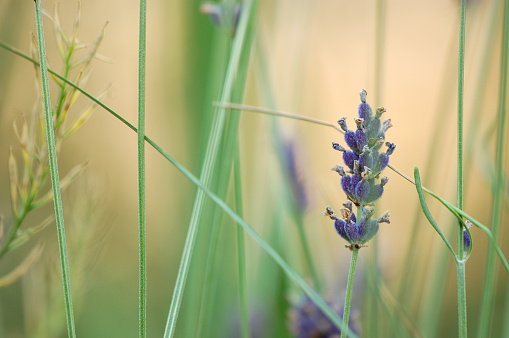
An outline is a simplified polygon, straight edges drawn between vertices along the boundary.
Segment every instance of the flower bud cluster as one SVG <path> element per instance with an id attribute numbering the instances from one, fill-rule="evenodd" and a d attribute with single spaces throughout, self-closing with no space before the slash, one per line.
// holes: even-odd
<path id="1" fill-rule="evenodd" d="M 356 126 L 355 130 L 348 129 L 345 116 L 337 121 L 344 133 L 345 142 L 349 149 L 347 149 L 338 143 L 332 143 L 333 149 L 341 152 L 345 166 L 337 165 L 331 169 L 341 175 L 341 186 L 349 201 L 344 204 L 345 208 L 341 209 L 341 218 L 337 217 L 329 206 L 324 214 L 335 221 L 335 227 L 339 235 L 353 245 L 363 245 L 377 233 L 379 226 L 378 224 L 383 222 L 390 223 L 388 211 L 376 220 L 371 219 L 374 213 L 373 206 L 375 201 L 381 197 L 388 180 L 386 176 L 379 177 L 388 164 L 390 155 L 394 152 L 395 143 L 385 142 L 385 134 L 392 125 L 390 118 L 381 122 L 380 118 L 387 110 L 382 107 L 377 108 L 374 115 L 370 106 L 366 101 L 367 92 L 364 88 L 360 93 L 359 117 L 354 120 Z M 352 204 L 357 207 L 357 216 L 353 213 Z"/>

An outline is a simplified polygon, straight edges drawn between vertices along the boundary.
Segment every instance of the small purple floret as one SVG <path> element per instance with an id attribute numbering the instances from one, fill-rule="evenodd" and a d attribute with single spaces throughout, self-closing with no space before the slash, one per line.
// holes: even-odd
<path id="1" fill-rule="evenodd" d="M 360 119 L 361 118 L 363 118 L 366 124 L 370 122 L 372 114 L 372 111 L 370 105 L 366 103 L 360 103 L 358 111 Z"/>
<path id="2" fill-rule="evenodd" d="M 354 167 L 354 161 L 359 160 L 359 156 L 353 152 L 351 151 L 345 151 L 343 154 L 343 159 L 346 165 L 353 171 Z"/>
<path id="3" fill-rule="evenodd" d="M 467 230 L 465 228 L 463 231 L 463 232 L 464 252 L 467 253 L 470 251 L 471 243 L 471 239 Z"/>
<path id="4" fill-rule="evenodd" d="M 356 139 L 355 132 L 349 130 L 344 134 L 346 144 L 351 148 L 354 152 L 359 153 L 359 148 L 358 150 Z"/>
<path id="5" fill-rule="evenodd" d="M 378 170 L 381 171 L 386 168 L 389 162 L 389 156 L 385 153 L 381 153 L 379 157 L 378 166 Z"/>
<path id="6" fill-rule="evenodd" d="M 359 202 L 360 201 L 365 201 L 369 194 L 370 188 L 368 181 L 361 180 L 356 186 L 355 190 L 355 194 Z"/>
<path id="7" fill-rule="evenodd" d="M 339 219 L 336 219 L 334 224 L 335 226 L 335 228 L 338 234 L 345 239 L 349 239 L 348 238 L 346 235 L 345 228 L 346 223 L 344 220 L 337 218 Z"/>
<path id="8" fill-rule="evenodd" d="M 355 244 L 359 242 L 360 236 L 359 230 L 354 222 L 350 221 L 348 222 L 347 222 L 345 226 L 345 230 L 346 234 L 350 241 L 350 243 Z"/>
<path id="9" fill-rule="evenodd" d="M 365 131 L 361 129 L 357 129 L 355 133 L 355 137 L 357 146 L 357 148 L 360 152 L 368 143 L 368 141 L 367 136 Z"/>
<path id="10" fill-rule="evenodd" d="M 366 153 L 362 153 L 359 158 L 359 166 L 362 168 L 366 167 L 371 168 L 372 168 L 372 155 L 368 152 L 364 152 Z"/>
<path id="11" fill-rule="evenodd" d="M 392 155 L 393 151 L 394 152 L 396 145 L 393 143 L 391 143 L 387 142 L 386 144 L 388 147 L 387 152 L 386 150 L 387 155 Z"/>
<path id="12" fill-rule="evenodd" d="M 346 175 L 341 178 L 341 185 L 343 190 L 347 195 L 351 195 L 352 193 L 351 186 L 351 177 L 350 175 Z"/>

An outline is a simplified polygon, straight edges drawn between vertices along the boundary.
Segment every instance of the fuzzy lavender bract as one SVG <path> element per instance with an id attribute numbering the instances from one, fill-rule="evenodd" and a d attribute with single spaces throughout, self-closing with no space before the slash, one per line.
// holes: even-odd
<path id="1" fill-rule="evenodd" d="M 353 245 L 361 245 L 367 242 L 377 233 L 380 223 L 390 223 L 389 212 L 384 213 L 379 219 L 372 219 L 374 202 L 380 198 L 388 181 L 386 176 L 381 176 L 381 172 L 388 166 L 390 157 L 395 149 L 395 143 L 385 142 L 385 135 L 388 129 L 392 127 L 391 118 L 381 122 L 380 118 L 387 110 L 382 107 L 377 108 L 374 115 L 370 106 L 366 101 L 367 92 L 364 88 L 360 93 L 361 102 L 358 111 L 359 117 L 354 119 L 356 130 L 349 130 L 345 116 L 337 121 L 345 134 L 345 142 L 349 150 L 338 143 L 333 142 L 333 149 L 342 152 L 342 157 L 346 167 L 337 165 L 333 168 L 341 177 L 341 186 L 349 201 L 344 204 L 344 208 L 340 209 L 341 217 L 337 217 L 333 210 L 329 206 L 324 214 L 334 220 L 334 226 L 339 235 Z M 356 216 L 351 208 L 354 203 L 357 210 Z"/>

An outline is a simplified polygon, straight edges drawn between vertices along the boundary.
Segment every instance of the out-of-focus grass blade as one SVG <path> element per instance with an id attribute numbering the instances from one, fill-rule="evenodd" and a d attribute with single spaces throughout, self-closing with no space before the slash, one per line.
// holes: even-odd
<path id="1" fill-rule="evenodd" d="M 434 219 L 433 218 L 427 206 L 422 189 L 420 178 L 419 171 L 417 167 L 414 168 L 415 185 L 417 189 L 418 194 L 422 210 L 428 220 L 435 230 L 440 236 L 456 260 L 457 258 L 456 254 L 450 243 L 444 235 Z M 455 216 L 459 216 L 456 213 Z"/>
<path id="2" fill-rule="evenodd" d="M 181 261 L 168 316 L 164 336 L 166 338 L 173 337 L 176 327 L 176 322 L 181 304 L 196 239 L 201 216 L 204 207 L 205 195 L 203 190 L 198 190 L 195 200 Z M 244 2 L 243 8 L 236 35 L 234 40 L 221 98 L 221 103 L 230 100 L 234 86 L 235 78 L 237 74 L 241 55 L 244 46 L 246 31 L 248 27 L 248 21 L 253 19 L 252 11 L 255 6 L 255 0 Z M 219 150 L 220 142 L 225 127 L 226 113 L 224 107 L 216 110 L 214 117 L 200 177 L 201 182 L 208 187 L 211 181 Z"/>
<path id="3" fill-rule="evenodd" d="M 68 337 L 76 337 L 72 303 L 71 286 L 65 232 L 63 210 L 61 197 L 55 141 L 53 122 L 53 116 L 50 98 L 48 76 L 43 25 L 42 18 L 41 0 L 34 1 L 35 8 L 38 49 L 39 53 L 43 103 L 45 117 L 46 133 L 50 171 L 54 199 L 55 217 L 56 221 L 61 267 L 66 317 L 67 323 Z"/>
<path id="4" fill-rule="evenodd" d="M 36 262 L 41 255 L 43 250 L 43 245 L 44 244 L 40 243 L 34 247 L 20 265 L 19 265 L 13 270 L 8 274 L 0 278 L 0 288 L 7 286 L 13 283 L 27 272 L 30 267 Z"/>

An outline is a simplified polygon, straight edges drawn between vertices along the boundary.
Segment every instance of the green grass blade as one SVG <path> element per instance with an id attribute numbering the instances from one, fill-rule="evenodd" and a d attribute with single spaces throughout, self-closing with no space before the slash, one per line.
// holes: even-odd
<path id="1" fill-rule="evenodd" d="M 435 230 L 440 236 L 456 260 L 457 258 L 455 251 L 450 243 L 444 235 L 439 227 L 433 218 L 427 206 L 422 188 L 419 171 L 417 167 L 414 168 L 415 186 L 416 186 L 422 210 L 428 220 Z"/>
<path id="2" fill-rule="evenodd" d="M 237 226 L 237 239 L 238 261 L 238 274 L 240 306 L 241 329 L 242 337 L 245 338 L 250 338 L 248 301 L 246 266 L 245 241 L 244 230 Z M 235 204 L 237 212 L 241 218 L 243 215 L 242 186 L 241 178 L 240 153 L 238 147 L 238 143 L 237 141 L 234 162 L 234 173 L 235 195 Z"/>
<path id="3" fill-rule="evenodd" d="M 164 336 L 165 338 L 172 337 L 175 331 L 178 314 L 183 295 L 195 242 L 198 229 L 198 226 L 204 205 L 205 197 L 203 190 L 198 190 L 195 200 L 187 236 L 179 269 L 178 275 L 168 316 Z M 254 16 L 252 12 L 254 1 L 247 1 L 244 4 L 242 13 L 234 42 L 226 75 L 223 90 L 221 97 L 221 102 L 227 102 L 231 97 L 236 74 L 239 64 L 240 56 L 243 48 L 245 35 L 248 25 L 248 21 L 253 19 Z M 225 125 L 226 113 L 224 108 L 220 108 L 216 110 L 214 117 L 200 177 L 201 182 L 208 187 L 210 183 Z"/>
<path id="4" fill-rule="evenodd" d="M 146 277 L 147 273 L 146 260 L 146 220 L 145 197 L 145 103 L 145 79 L 146 35 L 146 0 L 140 0 L 139 35 L 139 63 L 138 86 L 138 180 L 138 220 L 139 242 L 139 337 L 146 337 L 146 314 L 147 292 Z"/>
<path id="5" fill-rule="evenodd" d="M 465 31 L 466 9 L 466 0 L 460 0 L 460 23 L 459 46 L 458 69 L 458 99 L 457 122 L 457 205 L 459 209 L 463 209 L 464 202 L 463 151 L 463 103 L 464 81 L 464 67 L 465 45 Z M 462 259 L 464 255 L 463 230 L 464 227 L 461 218 L 458 223 L 457 234 L 457 239 L 458 255 L 462 262 L 457 261 L 457 283 L 458 305 L 458 329 L 460 338 L 467 337 L 467 318 L 466 297 L 465 274 L 465 261 Z"/>
<path id="6" fill-rule="evenodd" d="M 48 76 L 42 15 L 41 1 L 34 1 L 35 7 L 37 36 L 40 65 L 42 94 L 45 117 L 45 127 L 48 149 L 48 154 L 55 212 L 61 268 L 67 326 L 68 337 L 76 337 L 72 302 L 71 286 L 66 243 L 64 221 L 59 179 L 57 158 L 53 122 L 53 117 L 50 98 Z"/>
<path id="7" fill-rule="evenodd" d="M 491 217 L 491 228 L 495 242 L 500 230 L 500 226 L 503 220 L 505 187 L 504 168 L 504 138 L 506 110 L 507 81 L 508 71 L 509 45 L 509 4 L 504 0 L 503 21 L 503 25 L 500 72 L 499 97 L 497 124 L 497 133 L 495 167 L 495 176 L 493 196 L 493 205 Z M 481 337 L 490 336 L 490 323 L 493 316 L 493 308 L 496 276 L 495 255 L 495 246 L 490 246 L 488 250 L 485 274 L 485 278 L 481 308 L 481 312 L 478 335 Z"/>

